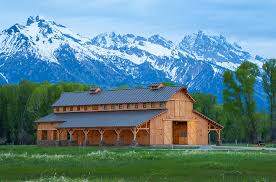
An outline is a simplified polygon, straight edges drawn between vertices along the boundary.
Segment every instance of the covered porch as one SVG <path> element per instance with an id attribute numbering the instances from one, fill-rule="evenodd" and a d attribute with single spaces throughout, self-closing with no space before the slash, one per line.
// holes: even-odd
<path id="1" fill-rule="evenodd" d="M 58 129 L 56 130 L 57 134 L 57 138 L 56 143 L 59 145 L 68 145 L 87 146 L 100 145 L 98 146 L 107 145 L 150 145 L 149 121 L 140 126 L 127 128 L 125 127 L 115 128 L 111 127 L 101 128 L 76 128 Z"/>

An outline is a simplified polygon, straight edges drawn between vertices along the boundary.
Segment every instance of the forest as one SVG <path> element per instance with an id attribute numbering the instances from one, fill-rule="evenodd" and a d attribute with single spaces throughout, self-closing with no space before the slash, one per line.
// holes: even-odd
<path id="1" fill-rule="evenodd" d="M 224 127 L 222 134 L 223 143 L 256 143 L 259 141 L 272 142 L 276 140 L 276 59 L 271 59 L 266 61 L 261 70 L 255 64 L 246 61 L 241 64 L 235 72 L 226 71 L 223 76 L 225 88 L 223 92 L 223 104 L 218 104 L 215 96 L 209 94 L 197 93 L 190 94 L 196 101 L 194 108 L 214 120 L 225 126 Z M 51 106 L 60 96 L 62 92 L 81 91 L 87 91 L 91 86 L 77 83 L 63 83 L 53 84 L 48 82 L 38 83 L 24 80 L 16 85 L 0 85 L 0 144 L 35 144 L 36 140 L 36 127 L 33 121 L 52 112 Z M 269 107 L 268 112 L 258 112 L 254 96 L 254 85 L 257 79 L 262 79 L 264 90 L 266 94 Z M 122 86 L 114 89 L 120 89 L 128 86 Z M 174 85 L 174 83 L 163 83 L 169 85 Z"/>

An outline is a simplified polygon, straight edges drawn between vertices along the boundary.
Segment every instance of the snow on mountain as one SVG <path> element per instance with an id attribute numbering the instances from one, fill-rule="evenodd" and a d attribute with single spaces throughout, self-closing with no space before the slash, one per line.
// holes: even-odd
<path id="1" fill-rule="evenodd" d="M 17 83 L 23 79 L 27 79 L 35 81 L 44 81 L 46 80 L 51 82 L 72 81 L 84 83 L 95 83 L 107 87 L 112 87 L 122 85 L 127 85 L 131 86 L 140 85 L 146 85 L 151 82 L 166 81 L 172 81 L 178 84 L 186 85 L 191 92 L 201 92 L 210 93 L 218 96 L 218 100 L 222 102 L 223 74 L 225 70 L 229 70 L 234 71 L 244 60 L 249 60 L 255 63 L 261 68 L 264 60 L 261 56 L 252 57 L 251 54 L 245 51 L 236 43 L 231 43 L 224 37 L 220 35 L 208 35 L 202 31 L 196 33 L 191 35 L 186 35 L 179 44 L 174 43 L 159 35 L 153 35 L 149 37 L 138 36 L 133 34 L 103 33 L 96 36 L 90 39 L 75 33 L 66 27 L 57 23 L 38 16 L 34 17 L 29 17 L 25 25 L 16 24 L 0 33 L 0 84 L 11 83 Z M 258 97 L 262 98 L 263 93 L 261 90 Z"/>

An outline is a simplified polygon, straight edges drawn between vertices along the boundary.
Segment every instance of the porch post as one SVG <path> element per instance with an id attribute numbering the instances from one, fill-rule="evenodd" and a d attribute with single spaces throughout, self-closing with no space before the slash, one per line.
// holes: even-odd
<path id="1" fill-rule="evenodd" d="M 221 130 L 219 129 L 217 130 L 218 138 L 217 145 L 221 145 Z"/>
<path id="2" fill-rule="evenodd" d="M 71 145 L 73 141 L 73 130 L 69 130 L 69 136 L 70 134 L 69 143 Z"/>
<path id="3" fill-rule="evenodd" d="M 85 147 L 88 143 L 88 136 L 89 130 L 85 129 L 87 130 L 83 130 L 85 136 L 84 141 L 84 145 Z"/>
<path id="4" fill-rule="evenodd" d="M 219 144 L 221 145 L 222 144 L 221 137 L 221 130 L 219 130 Z"/>
<path id="5" fill-rule="evenodd" d="M 56 145 L 59 145 L 60 141 L 60 132 L 57 128 L 56 133 L 57 131 L 57 138 Z"/>
<path id="6" fill-rule="evenodd" d="M 137 128 L 134 128 L 131 130 L 133 134 L 133 138 L 132 145 L 136 146 L 137 144 L 136 135 L 137 137 Z"/>
<path id="7" fill-rule="evenodd" d="M 121 129 L 115 129 L 115 131 L 117 135 L 116 145 L 120 145 L 121 144 L 120 141 L 120 137 Z"/>
<path id="8" fill-rule="evenodd" d="M 99 129 L 101 130 L 98 130 L 100 134 L 100 141 L 99 145 L 102 146 L 104 143 L 103 139 L 104 129 Z"/>

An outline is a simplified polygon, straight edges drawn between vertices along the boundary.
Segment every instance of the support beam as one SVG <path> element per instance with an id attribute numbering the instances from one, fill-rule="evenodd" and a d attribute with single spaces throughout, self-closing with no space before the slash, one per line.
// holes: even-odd
<path id="1" fill-rule="evenodd" d="M 121 144 L 120 139 L 120 137 L 121 129 L 115 129 L 115 131 L 117 135 L 116 145 L 120 145 Z"/>
<path id="2" fill-rule="evenodd" d="M 138 128 L 134 128 L 131 130 L 133 134 L 133 138 L 132 145 L 136 146 L 137 144 L 137 140 L 136 139 L 138 130 L 136 129 Z"/>
<path id="3" fill-rule="evenodd" d="M 69 132 L 70 137 L 69 141 L 72 142 L 73 140 L 73 132 L 75 131 L 72 130 L 67 131 Z"/>
<path id="4" fill-rule="evenodd" d="M 85 137 L 84 136 L 84 141 L 83 145 L 86 146 L 88 143 L 88 138 L 89 130 L 85 129 L 86 130 L 83 130 Z"/>
<path id="5" fill-rule="evenodd" d="M 104 129 L 101 129 L 97 131 L 100 133 L 100 143 L 99 144 L 100 146 L 104 144 L 103 137 L 105 130 Z"/>

